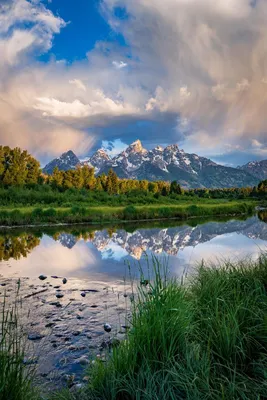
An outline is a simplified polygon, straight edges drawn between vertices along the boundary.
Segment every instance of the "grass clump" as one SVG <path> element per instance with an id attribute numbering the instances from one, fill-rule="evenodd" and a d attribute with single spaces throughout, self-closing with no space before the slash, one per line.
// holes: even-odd
<path id="1" fill-rule="evenodd" d="M 267 398 L 267 324 L 266 320 L 267 310 L 267 257 L 262 255 L 257 262 L 245 262 L 234 265 L 226 263 L 218 269 L 202 267 L 189 284 L 183 286 L 177 281 L 161 275 L 159 262 L 154 258 L 155 279 L 146 286 L 140 285 L 138 300 L 133 305 L 132 327 L 125 342 L 113 350 L 110 360 L 106 363 L 97 362 L 90 370 L 90 383 L 84 394 L 86 399 L 117 400 L 138 400 L 211 399 L 238 399 L 257 400 Z"/>
<path id="2" fill-rule="evenodd" d="M 26 352 L 24 336 L 18 322 L 17 304 L 12 308 L 8 307 L 5 302 L 1 305 L 0 338 L 0 400 L 40 400 L 37 393 L 33 387 L 34 370 L 32 365 L 25 366 L 25 350 Z"/>

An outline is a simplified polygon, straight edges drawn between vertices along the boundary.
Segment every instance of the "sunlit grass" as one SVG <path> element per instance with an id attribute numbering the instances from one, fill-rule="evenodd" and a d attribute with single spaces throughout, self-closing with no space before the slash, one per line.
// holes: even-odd
<path id="1" fill-rule="evenodd" d="M 173 279 L 166 279 L 166 274 L 162 275 L 162 267 L 154 258 L 155 279 L 146 287 L 140 285 L 138 298 L 133 307 L 132 328 L 126 341 L 114 350 L 110 360 L 104 364 L 99 362 L 90 369 L 91 381 L 85 393 L 87 399 L 128 400 L 143 399 L 147 400 L 202 399 L 240 399 L 255 400 L 267 398 L 267 325 L 266 321 L 267 309 L 267 257 L 262 255 L 256 263 L 251 261 L 235 264 L 226 263 L 219 268 L 202 266 L 189 284 L 183 285 Z"/>
<path id="2" fill-rule="evenodd" d="M 36 225 L 46 223 L 50 224 L 65 223 L 99 223 L 125 221 L 156 220 L 173 218 L 179 220 L 183 220 L 194 217 L 225 216 L 230 215 L 235 216 L 249 214 L 253 213 L 255 206 L 252 202 L 237 202 L 219 203 L 215 200 L 213 203 L 195 204 L 138 206 L 130 205 L 126 207 L 105 206 L 89 207 L 74 206 L 69 208 L 65 207 L 25 207 L 13 209 L 3 208 L 0 209 L 0 225 Z"/>

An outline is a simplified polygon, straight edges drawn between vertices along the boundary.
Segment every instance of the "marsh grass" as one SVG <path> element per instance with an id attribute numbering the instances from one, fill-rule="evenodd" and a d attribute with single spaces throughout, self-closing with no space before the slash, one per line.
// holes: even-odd
<path id="1" fill-rule="evenodd" d="M 257 400 L 267 398 L 267 257 L 262 255 L 257 262 L 250 261 L 233 264 L 227 262 L 219 268 L 202 265 L 189 283 L 182 285 L 177 280 L 169 278 L 157 259 L 153 258 L 153 271 L 152 278 L 147 285 L 139 285 L 138 295 L 133 305 L 131 327 L 126 341 L 113 350 L 112 355 L 107 363 L 96 362 L 89 370 L 90 382 L 83 394 L 86 399 L 131 400 L 218 399 L 236 399 Z"/>
<path id="2" fill-rule="evenodd" d="M 131 205 L 126 207 L 114 206 L 103 206 L 93 207 L 83 206 L 63 207 L 50 208 L 42 207 L 32 208 L 34 207 L 24 207 L 16 209 L 8 208 L 4 208 L 0 209 L 0 226 L 6 226 L 29 225 L 52 224 L 64 223 L 68 224 L 75 223 L 102 224 L 106 222 L 159 220 L 170 219 L 185 220 L 191 218 L 215 217 L 228 216 L 253 215 L 255 207 L 255 203 L 249 202 L 226 202 L 223 200 L 220 202 L 214 200 L 207 203 L 190 205 L 182 203 L 178 205 L 173 205 L 169 204 L 163 205 L 148 205 L 144 206 L 140 205 L 136 206 Z"/>
<path id="3" fill-rule="evenodd" d="M 12 307 L 8 305 L 5 298 L 3 303 L 1 305 L 1 312 L 0 316 L 1 320 L 0 325 L 0 400 L 33 400 L 38 399 L 38 395 L 33 386 L 33 380 L 35 372 L 34 367 L 29 365 L 25 366 L 26 342 L 18 318 L 18 293 L 17 295 L 17 299 Z"/>

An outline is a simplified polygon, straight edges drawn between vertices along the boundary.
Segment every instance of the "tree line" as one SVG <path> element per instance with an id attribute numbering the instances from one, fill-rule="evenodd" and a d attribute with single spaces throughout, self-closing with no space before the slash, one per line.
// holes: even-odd
<path id="1" fill-rule="evenodd" d="M 196 196 L 204 198 L 242 198 L 264 196 L 267 194 L 267 180 L 263 181 L 256 187 L 217 189 L 209 189 L 203 188 L 186 190 L 181 188 L 180 184 L 176 181 L 171 182 L 159 181 L 151 182 L 146 180 L 120 179 L 111 168 L 107 175 L 103 174 L 96 177 L 94 173 L 94 168 L 87 166 L 79 166 L 75 170 L 61 171 L 56 167 L 51 175 L 46 175 L 42 173 L 39 162 L 26 151 L 19 148 L 12 149 L 7 146 L 0 146 L 0 184 L 2 187 L 19 186 L 34 187 L 37 185 L 48 185 L 53 189 L 59 191 L 65 191 L 69 189 L 84 189 L 96 192 L 105 192 L 110 195 L 117 195 L 130 193 L 141 194 L 150 194 L 156 196 L 168 196 L 173 195 Z"/>

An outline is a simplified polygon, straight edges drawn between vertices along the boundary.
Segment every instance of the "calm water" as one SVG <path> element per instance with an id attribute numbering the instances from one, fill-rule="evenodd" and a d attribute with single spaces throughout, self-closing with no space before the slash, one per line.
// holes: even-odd
<path id="1" fill-rule="evenodd" d="M 142 263 L 147 255 L 154 254 L 160 257 L 168 258 L 168 263 L 171 273 L 178 276 L 193 267 L 201 260 L 213 261 L 227 259 L 236 260 L 247 257 L 257 258 L 261 250 L 267 249 L 267 224 L 255 216 L 244 220 L 231 220 L 224 222 L 208 222 L 193 226 L 186 224 L 176 226 L 134 225 L 130 226 L 102 228 L 82 227 L 65 227 L 47 230 L 8 231 L 0 233 L 0 272 L 4 277 L 19 276 L 34 278 L 40 274 L 53 275 L 63 275 L 70 278 L 110 281 L 123 279 L 127 270 L 127 263 L 131 263 L 133 270 L 138 263 Z"/>
<path id="2" fill-rule="evenodd" d="M 31 362 L 33 354 L 38 356 L 37 368 L 38 372 L 37 377 L 46 389 L 64 385 L 71 374 L 74 382 L 81 383 L 84 365 L 96 357 L 105 358 L 108 345 L 112 339 L 123 340 L 130 323 L 130 315 L 132 291 L 128 275 L 129 263 L 133 277 L 138 274 L 140 264 L 145 268 L 147 256 L 154 255 L 167 260 L 171 275 L 180 277 L 190 273 L 202 259 L 212 262 L 227 260 L 237 261 L 246 258 L 256 259 L 261 251 L 267 250 L 267 230 L 266 215 L 254 216 L 247 219 L 197 223 L 193 221 L 179 225 L 176 221 L 167 226 L 160 223 L 103 228 L 81 226 L 24 230 L 20 231 L 8 230 L 0 232 L 0 302 L 7 295 L 7 301 L 14 302 L 18 278 L 20 278 L 20 296 L 21 300 L 20 317 L 28 339 L 27 362 Z M 103 326 L 106 322 L 112 325 L 111 333 L 104 332 Z M 43 281 L 38 278 L 41 273 L 48 278 Z M 67 277 L 67 283 L 63 284 L 62 277 Z"/>

